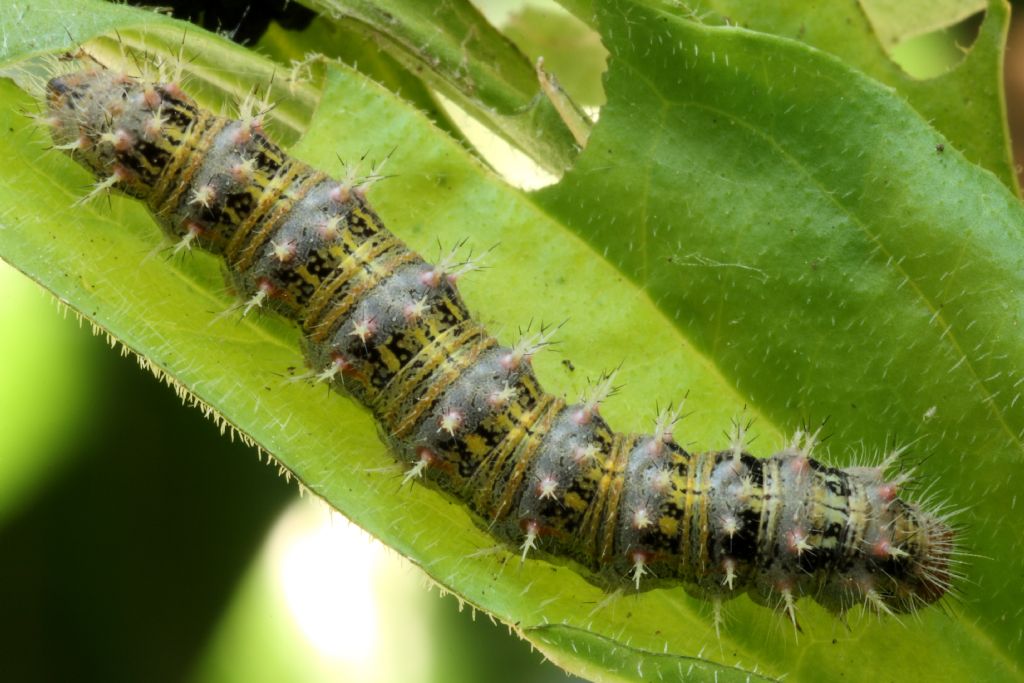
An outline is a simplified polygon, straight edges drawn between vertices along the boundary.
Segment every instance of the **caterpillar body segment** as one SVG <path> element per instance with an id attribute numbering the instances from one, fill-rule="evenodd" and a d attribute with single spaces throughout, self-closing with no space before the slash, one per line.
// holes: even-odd
<path id="1" fill-rule="evenodd" d="M 528 557 L 534 552 L 575 561 L 601 586 L 639 590 L 677 585 L 716 603 L 743 593 L 795 616 L 795 600 L 807 596 L 838 613 L 860 603 L 879 613 L 912 611 L 943 597 L 953 578 L 954 533 L 945 519 L 899 497 L 898 482 L 886 481 L 881 468 L 833 468 L 816 461 L 805 449 L 791 448 L 759 460 L 738 447 L 718 452 L 690 453 L 677 444 L 663 420 L 653 435 L 616 433 L 599 415 L 597 398 L 572 405 L 543 390 L 529 363 L 533 345 L 503 346 L 472 318 L 458 292 L 454 268 L 427 263 L 386 228 L 358 185 L 338 181 L 288 155 L 265 136 L 258 114 L 232 120 L 202 109 L 173 83 L 151 83 L 96 66 L 51 79 L 46 90 L 54 143 L 96 173 L 98 191 L 111 187 L 143 200 L 180 249 L 202 248 L 222 256 L 247 311 L 259 307 L 290 319 L 302 329 L 305 356 L 316 378 L 355 398 L 373 412 L 396 457 L 408 466 L 406 479 L 422 479 L 466 504 L 497 538 Z"/>

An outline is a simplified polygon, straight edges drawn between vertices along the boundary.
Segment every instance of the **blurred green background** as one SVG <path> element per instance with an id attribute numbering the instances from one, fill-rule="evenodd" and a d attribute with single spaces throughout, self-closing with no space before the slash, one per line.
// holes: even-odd
<path id="1" fill-rule="evenodd" d="M 298 490 L 257 459 L 255 451 L 225 437 L 197 411 L 184 408 L 174 393 L 61 311 L 46 293 L 0 262 L 0 580 L 0 676 L 6 681 L 183 681 L 568 681 L 565 675 L 498 624 L 426 589 L 421 573 L 315 501 L 299 499 Z M 927 78 L 958 62 L 979 21 L 975 16 L 952 28 L 914 38 L 895 49 L 894 56 L 912 74 Z M 176 12 L 250 44 L 263 34 L 272 15 L 268 8 L 246 11 L 247 3 L 180 2 Z M 1006 76 L 1012 124 L 1016 123 L 1024 70 L 1010 59 Z M 274 13 L 283 29 L 304 27 L 312 16 L 293 3 Z M 515 17 L 522 3 L 505 0 L 487 3 L 490 17 Z M 1016 20 L 1010 41 L 1019 41 L 1022 24 Z M 596 82 L 596 73 L 565 80 Z"/>

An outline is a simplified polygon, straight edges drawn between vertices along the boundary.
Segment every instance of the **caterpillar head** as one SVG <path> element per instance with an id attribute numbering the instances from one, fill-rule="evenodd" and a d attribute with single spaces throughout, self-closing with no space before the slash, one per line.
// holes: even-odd
<path id="1" fill-rule="evenodd" d="M 956 534 L 953 528 L 942 516 L 927 511 L 915 504 L 894 500 L 893 520 L 894 538 L 902 541 L 903 552 L 894 554 L 888 547 L 872 549 L 876 555 L 889 554 L 889 558 L 883 559 L 882 568 L 886 572 L 888 589 L 880 594 L 888 608 L 895 612 L 911 612 L 939 600 L 952 589 L 956 574 L 954 570 L 956 547 Z"/>
<path id="2" fill-rule="evenodd" d="M 864 552 L 853 558 L 845 569 L 830 576 L 818 601 L 837 612 L 843 612 L 858 604 L 863 604 L 869 610 L 878 614 L 912 613 L 939 600 L 952 590 L 958 575 L 955 570 L 956 532 L 942 516 L 926 511 L 916 504 L 894 499 L 876 507 L 877 516 L 866 525 L 863 544 Z"/>

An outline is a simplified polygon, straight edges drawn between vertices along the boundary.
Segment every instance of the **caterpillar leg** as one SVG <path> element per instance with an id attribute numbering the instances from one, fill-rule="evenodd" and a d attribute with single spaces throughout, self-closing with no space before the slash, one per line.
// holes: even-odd
<path id="1" fill-rule="evenodd" d="M 717 638 L 721 641 L 721 628 L 724 623 L 723 608 L 723 600 L 717 597 L 712 599 L 712 616 L 713 624 Z"/>
<path id="2" fill-rule="evenodd" d="M 797 619 L 796 612 L 796 597 L 791 589 L 787 587 L 780 590 L 782 601 L 781 605 L 783 610 L 793 625 L 795 634 L 798 634 L 803 631 Z"/>
<path id="3" fill-rule="evenodd" d="M 536 548 L 536 544 L 539 533 L 539 526 L 534 522 L 530 522 L 526 524 L 526 535 L 520 547 L 522 551 L 521 562 L 525 562 L 527 555 L 529 551 Z"/>

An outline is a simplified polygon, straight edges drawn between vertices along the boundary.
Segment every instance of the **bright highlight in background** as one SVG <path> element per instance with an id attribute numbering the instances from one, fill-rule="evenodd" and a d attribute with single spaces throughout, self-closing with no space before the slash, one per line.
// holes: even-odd
<path id="1" fill-rule="evenodd" d="M 321 682 L 366 683 L 414 683 L 434 680 L 435 659 L 431 651 L 431 625 L 437 598 L 427 590 L 421 572 L 324 505 L 306 500 L 289 507 L 279 518 L 249 573 L 244 577 L 192 679 L 196 682 L 237 683 Z"/>
<path id="2" fill-rule="evenodd" d="M 364 666 L 376 657 L 380 639 L 377 598 L 374 589 L 374 578 L 380 568 L 383 554 L 379 544 L 335 512 L 331 511 L 322 514 L 323 522 L 312 529 L 298 515 L 289 515 L 281 520 L 281 537 L 274 559 L 275 567 L 291 615 L 305 636 L 324 656 Z"/>

